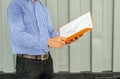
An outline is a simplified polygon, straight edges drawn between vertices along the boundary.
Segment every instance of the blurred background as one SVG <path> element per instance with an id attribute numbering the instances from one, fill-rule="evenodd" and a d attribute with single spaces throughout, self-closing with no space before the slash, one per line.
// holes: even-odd
<path id="1" fill-rule="evenodd" d="M 59 28 L 63 25 L 86 13 L 86 12 L 91 11 L 93 19 L 94 25 L 94 26 L 93 30 L 84 34 L 80 39 L 69 45 L 67 45 L 63 48 L 61 49 L 51 49 L 51 53 L 54 61 L 54 69 L 55 73 L 62 72 L 80 73 L 81 72 L 105 72 L 105 71 L 109 72 L 113 71 L 114 72 L 120 72 L 120 0 L 41 0 L 47 7 L 49 11 L 53 25 L 54 28 L 58 31 Z M 0 0 L 0 72 L 8 73 L 12 73 L 15 72 L 15 55 L 13 55 L 11 49 L 9 40 L 8 29 L 7 10 L 8 4 L 9 4 L 11 0 Z"/>

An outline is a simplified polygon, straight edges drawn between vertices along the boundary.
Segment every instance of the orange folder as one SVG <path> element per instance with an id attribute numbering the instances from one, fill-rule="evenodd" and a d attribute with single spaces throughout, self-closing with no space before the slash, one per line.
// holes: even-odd
<path id="1" fill-rule="evenodd" d="M 67 24 L 59 28 L 60 37 L 61 36 L 68 38 L 67 39 L 67 41 L 72 41 L 76 38 L 91 30 L 93 29 L 93 22 L 92 17 L 90 12 L 87 12 L 87 13 L 70 22 Z"/>

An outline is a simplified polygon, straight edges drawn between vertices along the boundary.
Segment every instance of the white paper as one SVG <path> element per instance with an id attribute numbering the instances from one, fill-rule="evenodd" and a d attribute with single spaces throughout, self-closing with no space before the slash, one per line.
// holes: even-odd
<path id="1" fill-rule="evenodd" d="M 68 37 L 86 28 L 93 28 L 93 26 L 90 12 L 87 13 L 80 17 L 65 25 L 60 28 L 60 36 Z"/>

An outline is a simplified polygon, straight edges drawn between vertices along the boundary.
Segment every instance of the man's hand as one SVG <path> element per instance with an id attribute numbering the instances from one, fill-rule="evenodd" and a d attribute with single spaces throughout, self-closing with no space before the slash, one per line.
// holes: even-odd
<path id="1" fill-rule="evenodd" d="M 65 37 L 57 36 L 53 38 L 49 38 L 48 41 L 48 46 L 52 48 L 60 48 L 64 46 L 66 39 Z"/>
<path id="2" fill-rule="evenodd" d="M 83 36 L 83 34 L 81 35 L 76 37 L 69 41 L 65 41 L 65 44 L 69 44 L 79 39 L 79 38 Z"/>

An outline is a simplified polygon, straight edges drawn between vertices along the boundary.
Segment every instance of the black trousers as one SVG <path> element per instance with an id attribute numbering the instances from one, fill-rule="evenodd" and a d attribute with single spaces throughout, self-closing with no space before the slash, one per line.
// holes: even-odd
<path id="1" fill-rule="evenodd" d="M 42 60 L 44 61 L 40 60 L 30 59 L 19 57 L 17 55 L 16 66 L 16 75 L 15 79 L 53 79 L 52 74 L 53 76 L 53 61 L 51 57 L 50 55 L 49 58 L 46 60 Z"/>

